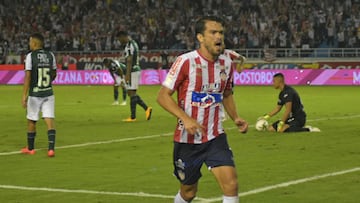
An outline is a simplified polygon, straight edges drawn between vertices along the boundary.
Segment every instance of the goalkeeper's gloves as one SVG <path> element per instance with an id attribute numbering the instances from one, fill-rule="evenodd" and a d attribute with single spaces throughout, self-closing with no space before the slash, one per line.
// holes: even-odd
<path id="1" fill-rule="evenodd" d="M 278 125 L 277 126 L 277 132 L 280 132 L 284 125 L 284 122 L 283 121 L 279 121 Z"/>
<path id="2" fill-rule="evenodd" d="M 261 119 L 268 120 L 270 117 L 270 115 L 266 114 L 265 115 L 258 118 L 257 120 L 263 120 Z"/>

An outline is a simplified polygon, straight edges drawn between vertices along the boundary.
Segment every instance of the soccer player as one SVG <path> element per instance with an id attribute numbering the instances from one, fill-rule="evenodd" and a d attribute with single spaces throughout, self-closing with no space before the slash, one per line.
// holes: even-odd
<path id="1" fill-rule="evenodd" d="M 306 131 L 317 132 L 321 131 L 318 128 L 309 126 L 304 127 L 306 120 L 306 114 L 303 107 L 300 97 L 296 90 L 292 87 L 285 84 L 284 74 L 278 73 L 273 76 L 273 85 L 275 89 L 279 89 L 280 91 L 277 104 L 275 108 L 264 116 L 259 118 L 266 120 L 280 112 L 283 106 L 285 106 L 285 111 L 282 116 L 281 119 L 275 122 L 267 128 L 269 131 L 278 132 L 302 132 Z"/>
<path id="2" fill-rule="evenodd" d="M 139 84 L 141 70 L 139 62 L 139 50 L 137 42 L 130 37 L 126 31 L 120 31 L 117 36 L 122 45 L 125 45 L 124 53 L 126 69 L 125 77 L 126 87 L 128 94 L 130 98 L 130 106 L 131 116 L 123 120 L 125 122 L 132 122 L 136 121 L 136 106 L 139 105 L 145 110 L 145 116 L 146 120 L 150 120 L 152 112 L 152 107 L 147 106 L 145 103 L 137 93 L 137 91 Z"/>
<path id="3" fill-rule="evenodd" d="M 114 86 L 113 84 L 114 90 L 113 92 L 114 96 L 114 103 L 113 101 L 112 105 L 119 105 L 118 96 L 119 94 L 118 90 L 120 85 L 122 88 L 122 98 L 123 100 L 121 104 L 120 105 L 126 105 L 126 99 L 127 91 L 125 85 L 125 81 L 124 77 L 126 73 L 126 68 L 125 64 L 118 62 L 120 61 L 105 58 L 103 61 L 104 66 L 108 69 L 114 81 Z"/>
<path id="4" fill-rule="evenodd" d="M 214 176 L 223 192 L 223 203 L 238 203 L 238 184 L 236 171 L 232 152 L 228 144 L 226 135 L 221 120 L 221 112 L 225 109 L 230 117 L 238 128 L 240 132 L 245 133 L 248 127 L 248 123 L 238 115 L 235 102 L 233 96 L 233 70 L 231 67 L 232 60 L 223 54 L 223 45 L 225 28 L 223 19 L 213 16 L 206 16 L 199 19 L 195 24 L 196 37 L 200 45 L 199 49 L 180 55 L 172 65 L 166 78 L 158 94 L 157 101 L 163 108 L 173 115 L 177 117 L 178 121 L 174 134 L 174 147 L 173 156 L 174 174 L 180 182 L 180 189 L 174 200 L 175 203 L 182 203 L 191 202 L 196 196 L 199 180 L 202 175 L 200 170 L 204 162 Z M 172 96 L 177 91 L 177 103 Z"/>
<path id="5" fill-rule="evenodd" d="M 21 150 L 22 154 L 35 154 L 35 150 L 34 143 L 36 135 L 36 123 L 39 118 L 39 113 L 42 112 L 42 116 L 47 126 L 48 144 L 48 157 L 55 157 L 55 137 L 56 133 L 54 121 L 55 113 L 54 105 L 55 103 L 55 97 L 53 92 L 52 83 L 56 76 L 56 60 L 54 54 L 51 52 L 43 49 L 44 37 L 39 33 L 35 33 L 30 36 L 29 45 L 31 52 L 26 55 L 25 64 L 25 75 L 23 87 L 22 102 L 22 106 L 27 109 L 27 144 L 29 145 Z"/>

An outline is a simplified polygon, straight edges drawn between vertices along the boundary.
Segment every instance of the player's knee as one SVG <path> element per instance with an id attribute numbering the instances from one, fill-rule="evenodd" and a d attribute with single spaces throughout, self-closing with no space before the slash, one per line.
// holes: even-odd
<path id="1" fill-rule="evenodd" d="M 229 196 L 236 196 L 238 193 L 238 183 L 236 179 L 229 181 L 223 184 L 222 186 L 224 195 Z"/>
<path id="2" fill-rule="evenodd" d="M 30 126 L 34 126 L 35 128 L 36 124 L 36 121 L 30 120 L 28 122 L 29 127 Z"/>
<path id="3" fill-rule="evenodd" d="M 189 202 L 193 200 L 196 196 L 197 190 L 197 188 L 188 188 L 190 189 L 183 190 L 181 191 L 181 195 L 183 199 Z"/>

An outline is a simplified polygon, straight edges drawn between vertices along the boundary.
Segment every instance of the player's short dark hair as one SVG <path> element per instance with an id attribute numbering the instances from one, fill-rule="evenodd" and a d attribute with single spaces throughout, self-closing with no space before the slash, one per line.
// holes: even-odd
<path id="1" fill-rule="evenodd" d="M 273 78 L 277 77 L 284 78 L 284 75 L 281 73 L 277 73 L 275 74 L 274 74 Z"/>
<path id="2" fill-rule="evenodd" d="M 128 32 L 126 31 L 120 31 L 117 33 L 117 37 L 126 36 L 128 36 Z"/>
<path id="3" fill-rule="evenodd" d="M 196 21 L 195 28 L 195 35 L 199 34 L 203 34 L 205 30 L 205 23 L 208 21 L 214 21 L 219 23 L 223 26 L 225 27 L 225 21 L 221 17 L 209 15 L 210 16 L 204 16 L 200 18 Z"/>
<path id="4" fill-rule="evenodd" d="M 103 64 L 107 64 L 111 61 L 107 58 L 104 58 L 103 60 Z"/>
<path id="5" fill-rule="evenodd" d="M 42 47 L 44 43 L 44 38 L 42 34 L 40 33 L 33 33 L 33 35 L 32 33 L 30 37 L 34 39 L 37 39 L 41 44 Z"/>

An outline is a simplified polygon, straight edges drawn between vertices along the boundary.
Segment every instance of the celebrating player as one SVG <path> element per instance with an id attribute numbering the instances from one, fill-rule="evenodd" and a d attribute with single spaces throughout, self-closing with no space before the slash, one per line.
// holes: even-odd
<path id="1" fill-rule="evenodd" d="M 227 139 L 221 120 L 221 112 L 225 109 L 230 117 L 241 132 L 246 133 L 248 126 L 247 122 L 238 115 L 232 92 L 233 82 L 233 70 L 231 67 L 232 60 L 223 54 L 224 29 L 224 23 L 222 19 L 214 16 L 205 16 L 197 21 L 195 26 L 196 36 L 200 44 L 199 49 L 179 56 L 173 64 L 158 94 L 157 102 L 166 110 L 178 118 L 176 129 L 174 135 L 174 152 L 173 157 L 174 173 L 180 182 L 180 189 L 174 200 L 175 203 L 182 203 L 191 202 L 196 195 L 199 180 L 201 176 L 200 168 L 205 163 L 216 179 L 222 190 L 224 203 L 238 203 L 238 187 L 236 171 L 232 153 L 228 144 Z M 177 104 L 172 96 L 175 91 L 177 91 Z"/>

